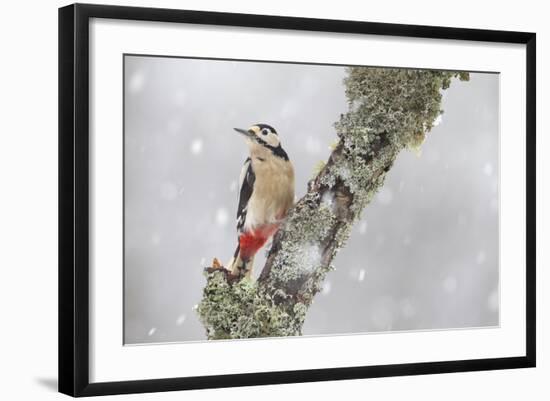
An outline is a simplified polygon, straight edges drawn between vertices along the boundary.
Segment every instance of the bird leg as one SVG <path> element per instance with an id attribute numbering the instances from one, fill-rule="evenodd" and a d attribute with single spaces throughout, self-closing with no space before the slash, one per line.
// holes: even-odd
<path id="1" fill-rule="evenodd" d="M 254 255 L 245 258 L 245 256 L 240 253 L 229 263 L 230 270 L 232 275 L 240 277 L 245 277 L 249 278 L 252 276 L 254 259 Z"/>
<path id="2" fill-rule="evenodd" d="M 225 276 L 226 279 L 228 283 L 231 283 L 238 280 L 241 276 L 233 274 L 231 270 L 223 266 L 220 261 L 216 258 L 214 258 L 212 262 L 211 266 L 205 267 L 204 269 L 207 273 L 222 272 Z M 231 267 L 231 262 L 230 265 Z"/>

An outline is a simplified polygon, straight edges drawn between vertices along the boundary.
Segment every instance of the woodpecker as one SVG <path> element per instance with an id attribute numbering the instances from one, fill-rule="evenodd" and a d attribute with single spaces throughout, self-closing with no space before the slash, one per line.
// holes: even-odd
<path id="1" fill-rule="evenodd" d="M 247 130 L 238 128 L 233 129 L 244 137 L 249 149 L 249 156 L 245 161 L 240 173 L 239 195 L 237 218 L 238 243 L 232 259 L 228 265 L 232 275 L 251 277 L 254 257 L 257 252 L 277 230 L 279 226 L 294 202 L 294 168 L 281 144 L 277 131 L 268 124 L 255 124 Z"/>

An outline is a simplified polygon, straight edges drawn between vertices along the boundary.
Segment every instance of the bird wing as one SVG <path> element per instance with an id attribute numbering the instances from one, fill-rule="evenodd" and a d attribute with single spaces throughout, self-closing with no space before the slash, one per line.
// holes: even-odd
<path id="1" fill-rule="evenodd" d="M 255 174 L 252 167 L 251 159 L 247 157 L 241 170 L 239 188 L 239 198 L 237 214 L 237 229 L 241 232 L 245 223 L 248 203 L 253 191 L 255 179 Z"/>

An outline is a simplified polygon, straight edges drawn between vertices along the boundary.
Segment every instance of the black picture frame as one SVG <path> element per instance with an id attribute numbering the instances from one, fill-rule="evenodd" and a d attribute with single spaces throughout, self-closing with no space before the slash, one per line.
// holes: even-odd
<path id="1" fill-rule="evenodd" d="M 395 376 L 534 367 L 536 362 L 536 311 L 535 298 L 536 262 L 535 258 L 536 230 L 535 168 L 536 74 L 536 37 L 534 33 L 424 26 L 228 13 L 81 4 L 74 4 L 59 9 L 59 279 L 59 391 L 72 396 L 87 396 L 227 387 Z M 88 100 L 89 22 L 91 18 L 168 22 L 212 25 L 394 36 L 525 44 L 526 48 L 526 196 L 527 213 L 526 218 L 526 352 L 524 356 L 513 357 L 388 365 L 238 374 L 95 383 L 89 382 L 89 198 L 89 165 Z"/>

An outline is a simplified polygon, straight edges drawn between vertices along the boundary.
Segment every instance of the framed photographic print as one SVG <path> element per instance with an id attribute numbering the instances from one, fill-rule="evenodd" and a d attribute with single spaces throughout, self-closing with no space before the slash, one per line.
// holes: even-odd
<path id="1" fill-rule="evenodd" d="M 59 391 L 74 396 L 83 396 L 529 367 L 535 364 L 535 34 L 531 33 L 161 9 L 76 4 L 59 9 Z"/>

